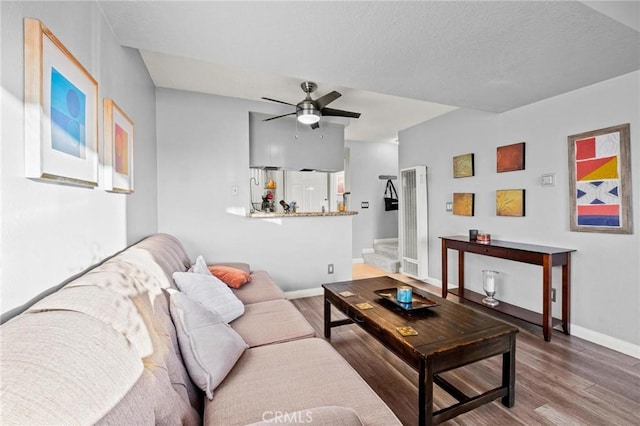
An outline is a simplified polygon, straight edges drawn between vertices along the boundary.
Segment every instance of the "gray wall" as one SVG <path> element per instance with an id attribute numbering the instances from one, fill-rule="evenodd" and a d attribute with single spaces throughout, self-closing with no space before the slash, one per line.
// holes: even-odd
<path id="1" fill-rule="evenodd" d="M 157 230 L 157 189 L 155 142 L 155 90 L 138 51 L 119 47 L 95 2 L 4 2 L 0 4 L 1 15 L 2 105 L 0 207 L 0 256 L 2 313 L 20 306 L 38 294 L 123 248 L 129 243 Z M 135 122 L 134 161 L 135 194 L 128 195 L 109 193 L 99 190 L 30 181 L 24 177 L 24 150 L 23 75 L 24 69 L 23 17 L 39 18 L 99 82 L 99 140 L 102 147 L 102 99 L 112 97 Z"/>
<path id="2" fill-rule="evenodd" d="M 467 110 L 458 110 L 399 133 L 399 163 L 401 168 L 425 163 L 428 169 L 429 215 L 429 249 L 430 275 L 436 280 L 441 278 L 441 253 L 439 236 L 465 234 L 473 227 L 492 234 L 492 238 L 577 249 L 572 258 L 572 328 L 573 334 L 640 356 L 640 285 L 639 276 L 640 240 L 638 230 L 640 226 L 640 173 L 637 168 L 640 163 L 639 133 L 640 105 L 640 71 L 500 114 L 490 114 Z M 634 234 L 629 235 L 576 232 L 569 232 L 568 169 L 567 136 L 623 123 L 631 123 L 633 207 Z M 542 304 L 541 285 L 541 267 L 471 255 L 465 264 L 466 276 L 465 286 L 481 292 L 481 269 L 494 269 L 502 272 L 502 283 L 497 298 L 540 312 Z M 526 218 L 496 217 L 495 212 L 495 189 L 526 189 Z M 499 174 L 495 172 L 496 147 L 526 141 L 526 170 Z M 455 216 L 445 210 L 445 203 L 452 200 L 453 192 L 472 192 L 476 194 L 475 217 Z M 454 179 L 452 175 L 452 156 L 475 153 L 475 177 Z M 555 173 L 557 182 L 555 187 L 541 187 L 541 174 Z M 561 281 L 560 268 L 554 268 L 553 284 L 557 289 Z M 450 266 L 450 281 L 456 284 L 455 266 Z M 450 265 L 458 264 L 454 252 L 449 251 Z M 559 315 L 559 303 L 554 303 L 554 314 Z"/>
<path id="3" fill-rule="evenodd" d="M 350 199 L 350 209 L 359 213 L 353 220 L 353 259 L 362 259 L 362 249 L 372 248 L 374 239 L 393 238 L 398 238 L 398 211 L 385 211 L 383 196 L 385 190 L 386 182 L 378 179 L 378 175 L 394 175 L 399 176 L 398 167 L 398 147 L 397 143 L 347 141 L 346 145 L 350 151 L 349 181 Z M 362 209 L 360 204 L 364 201 L 369 202 L 369 209 Z M 397 179 L 394 183 L 397 191 L 400 187 Z"/>
<path id="4" fill-rule="evenodd" d="M 351 247 L 352 217 L 309 217 L 262 219 L 246 217 L 249 207 L 249 111 L 272 112 L 274 107 L 266 102 L 255 102 L 232 98 L 165 89 L 157 89 L 159 197 L 159 230 L 177 235 L 192 258 L 202 254 L 207 261 L 244 261 L 250 263 L 253 269 L 266 269 L 285 291 L 319 289 L 322 283 L 351 279 Z M 326 266 L 331 263 L 335 268 L 335 274 L 328 275 Z M 231 189 L 237 186 L 239 192 L 234 196 Z"/>

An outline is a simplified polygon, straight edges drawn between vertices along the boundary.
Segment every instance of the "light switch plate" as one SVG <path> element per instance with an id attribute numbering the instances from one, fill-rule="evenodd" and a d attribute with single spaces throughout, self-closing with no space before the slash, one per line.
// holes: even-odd
<path id="1" fill-rule="evenodd" d="M 545 174 L 541 176 L 541 185 L 544 186 L 555 186 L 555 174 Z"/>
<path id="2" fill-rule="evenodd" d="M 369 208 L 369 202 L 361 202 L 361 207 L 362 209 L 366 209 Z"/>

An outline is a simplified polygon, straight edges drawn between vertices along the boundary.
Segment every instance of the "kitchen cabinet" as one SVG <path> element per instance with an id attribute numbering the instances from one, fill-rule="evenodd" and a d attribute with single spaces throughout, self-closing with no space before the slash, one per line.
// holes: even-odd
<path id="1" fill-rule="evenodd" d="M 254 112 L 249 112 L 250 154 L 250 167 L 261 168 L 277 168 L 287 170 L 302 170 L 339 171 L 344 169 L 344 125 L 329 123 L 323 118 L 319 129 L 312 130 L 310 126 L 297 123 L 295 117 L 286 117 L 265 122 L 263 119 L 273 117 L 271 115 Z"/>

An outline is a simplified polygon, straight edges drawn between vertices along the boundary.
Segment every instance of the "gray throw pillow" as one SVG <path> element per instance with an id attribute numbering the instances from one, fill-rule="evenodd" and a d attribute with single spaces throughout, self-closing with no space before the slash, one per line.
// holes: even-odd
<path id="1" fill-rule="evenodd" d="M 188 271 L 188 272 L 201 274 L 206 275 L 211 275 L 211 273 L 208 268 L 208 266 L 202 255 L 200 255 L 196 258 L 196 262 L 192 265 Z"/>
<path id="2" fill-rule="evenodd" d="M 193 382 L 206 393 L 207 398 L 212 399 L 214 390 L 224 379 L 248 346 L 239 334 L 223 321 L 221 317 L 206 308 L 183 293 L 173 290 L 167 290 L 170 294 L 170 312 L 176 327 L 179 345 L 186 368 Z"/>
<path id="3" fill-rule="evenodd" d="M 173 278 L 179 290 L 187 294 L 191 299 L 195 300 L 209 310 L 220 315 L 225 322 L 229 323 L 244 314 L 245 306 L 237 297 L 227 285 L 211 274 L 208 275 L 196 273 L 182 272 L 173 272 Z"/>

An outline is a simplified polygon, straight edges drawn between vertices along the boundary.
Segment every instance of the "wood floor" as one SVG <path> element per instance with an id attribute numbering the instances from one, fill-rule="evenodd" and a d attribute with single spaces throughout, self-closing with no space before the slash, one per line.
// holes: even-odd
<path id="1" fill-rule="evenodd" d="M 500 318 L 519 327 L 516 354 L 516 405 L 509 410 L 498 401 L 483 406 L 448 421 L 447 425 L 607 425 L 640 425 L 640 360 L 616 352 L 555 330 L 551 342 L 544 342 L 540 328 L 505 316 Z M 388 405 L 405 425 L 417 425 L 417 373 L 356 325 L 347 325 L 332 329 L 331 343 Z M 468 395 L 478 394 L 500 384 L 501 360 L 499 356 L 446 373 L 442 375 Z M 323 296 L 292 300 L 316 330 L 318 336 L 323 336 Z M 366 265 L 354 265 L 353 279 L 384 275 L 384 272 Z M 436 409 L 453 404 L 455 400 L 437 387 L 433 390 Z M 399 280 L 411 283 L 437 295 L 441 289 L 399 274 L 388 274 Z M 342 315 L 334 310 L 333 319 Z M 448 300 L 459 301 L 455 296 L 449 296 Z"/>

